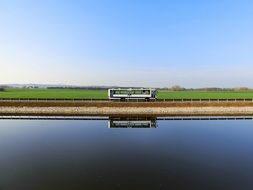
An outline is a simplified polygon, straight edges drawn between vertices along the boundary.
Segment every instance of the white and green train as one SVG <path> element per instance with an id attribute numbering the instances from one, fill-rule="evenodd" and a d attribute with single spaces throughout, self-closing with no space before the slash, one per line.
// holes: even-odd
<path id="1" fill-rule="evenodd" d="M 138 99 L 153 100 L 157 98 L 157 91 L 156 89 L 146 88 L 114 88 L 112 89 L 108 89 L 108 98 L 112 100 L 117 100 L 134 99 Z"/>

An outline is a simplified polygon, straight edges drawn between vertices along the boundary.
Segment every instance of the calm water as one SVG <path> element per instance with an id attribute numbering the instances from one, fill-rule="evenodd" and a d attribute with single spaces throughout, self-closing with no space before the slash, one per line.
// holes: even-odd
<path id="1" fill-rule="evenodd" d="M 212 189 L 217 190 L 234 189 L 249 190 L 253 189 L 253 121 L 157 121 L 157 128 L 108 128 L 108 121 L 79 121 L 13 120 L 0 120 L 0 190 L 73 190 L 85 189 L 89 190 L 114 189 L 138 190 L 143 189 L 183 189 L 187 190 L 194 189 Z"/>

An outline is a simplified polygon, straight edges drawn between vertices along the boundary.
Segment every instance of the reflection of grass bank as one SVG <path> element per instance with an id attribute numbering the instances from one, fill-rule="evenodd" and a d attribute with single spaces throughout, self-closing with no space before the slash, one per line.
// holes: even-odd
<path id="1" fill-rule="evenodd" d="M 37 99 L 43 98 L 48 99 L 52 98 L 61 99 L 107 99 L 107 90 L 97 90 L 75 89 L 17 89 L 5 89 L 5 91 L 0 91 L 0 98 L 39 98 Z M 202 91 L 171 91 L 160 90 L 158 93 L 158 99 L 253 99 L 253 91 L 215 91 L 210 92 Z"/>

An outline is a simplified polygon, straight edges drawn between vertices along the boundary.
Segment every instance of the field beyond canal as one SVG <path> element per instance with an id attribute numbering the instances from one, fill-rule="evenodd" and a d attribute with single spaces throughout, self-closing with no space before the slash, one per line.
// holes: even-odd
<path id="1" fill-rule="evenodd" d="M 17 99 L 22 98 L 45 99 L 107 99 L 107 90 L 97 90 L 75 89 L 27 89 L 13 88 L 9 88 L 4 91 L 0 92 L 0 98 L 10 98 Z M 174 91 L 158 90 L 158 99 L 253 99 L 253 90 L 245 91 Z"/>

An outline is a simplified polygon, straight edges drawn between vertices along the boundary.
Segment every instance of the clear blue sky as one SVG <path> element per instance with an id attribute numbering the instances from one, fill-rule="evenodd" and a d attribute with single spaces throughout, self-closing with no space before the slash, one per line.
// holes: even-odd
<path id="1" fill-rule="evenodd" d="M 71 0 L 0 0 L 0 83 L 38 83 L 92 85 L 152 86 L 163 87 L 177 84 L 187 87 L 204 87 L 208 86 L 229 87 L 246 86 L 253 87 L 253 0 L 152 0 L 89 0 L 85 1 Z"/>

